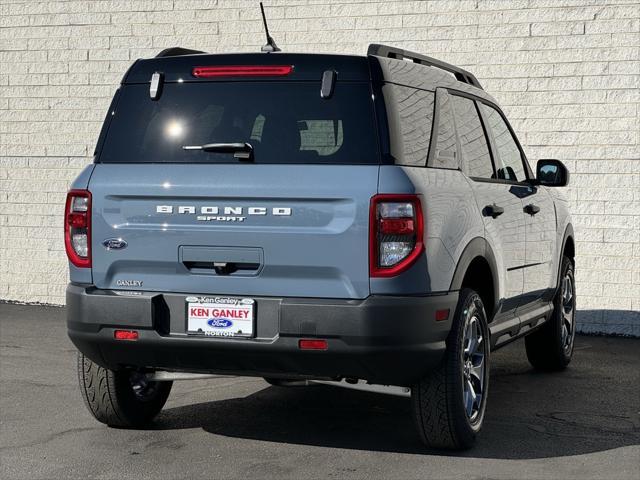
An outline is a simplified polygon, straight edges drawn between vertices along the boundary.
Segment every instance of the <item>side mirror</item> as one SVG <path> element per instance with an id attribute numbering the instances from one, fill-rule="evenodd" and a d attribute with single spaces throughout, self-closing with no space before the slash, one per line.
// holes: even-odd
<path id="1" fill-rule="evenodd" d="M 569 172 L 565 165 L 561 161 L 552 159 L 542 159 L 537 162 L 536 175 L 536 180 L 538 184 L 553 187 L 560 187 L 568 185 L 569 181 Z"/>

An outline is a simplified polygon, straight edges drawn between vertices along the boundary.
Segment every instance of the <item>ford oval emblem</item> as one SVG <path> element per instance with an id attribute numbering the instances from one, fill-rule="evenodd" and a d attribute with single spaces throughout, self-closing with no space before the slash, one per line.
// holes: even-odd
<path id="1" fill-rule="evenodd" d="M 233 322 L 230 320 L 223 318 L 212 318 L 207 321 L 207 324 L 212 327 L 217 328 L 228 328 L 232 326 Z"/>
<path id="2" fill-rule="evenodd" d="M 127 247 L 127 242 L 121 238 L 111 238 L 103 241 L 102 244 L 107 250 L 118 250 L 123 249 Z"/>

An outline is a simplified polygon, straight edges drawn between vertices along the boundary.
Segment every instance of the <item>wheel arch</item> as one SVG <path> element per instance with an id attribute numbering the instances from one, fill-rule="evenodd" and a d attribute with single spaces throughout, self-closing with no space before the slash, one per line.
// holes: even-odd
<path id="1" fill-rule="evenodd" d="M 575 240 L 574 231 L 572 225 L 568 224 L 566 228 L 563 236 L 562 247 L 559 254 L 558 263 L 557 275 L 556 280 L 556 286 L 555 290 L 556 292 L 560 285 L 560 277 L 562 273 L 562 259 L 565 254 L 568 256 L 574 265 L 575 269 Z"/>
<path id="2" fill-rule="evenodd" d="M 459 290 L 465 286 L 473 287 L 482 298 L 486 308 L 488 320 L 491 321 L 499 303 L 499 281 L 497 263 L 493 251 L 488 243 L 484 238 L 476 237 L 469 242 L 463 251 L 457 263 L 451 284 L 450 290 Z M 487 283 L 486 278 L 487 273 L 490 275 L 491 283 Z"/>

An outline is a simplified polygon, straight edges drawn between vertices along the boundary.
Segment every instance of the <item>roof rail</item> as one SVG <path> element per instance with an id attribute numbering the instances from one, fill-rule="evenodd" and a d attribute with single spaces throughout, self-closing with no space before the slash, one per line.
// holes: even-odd
<path id="1" fill-rule="evenodd" d="M 468 71 L 445 62 L 420 54 L 398 48 L 385 45 L 375 44 L 370 44 L 367 51 L 367 55 L 372 55 L 397 59 L 406 59 L 411 60 L 415 63 L 438 68 L 449 72 L 453 74 L 457 80 L 480 89 L 482 89 L 482 86 L 474 75 Z"/>
<path id="2" fill-rule="evenodd" d="M 164 57 L 179 56 L 205 53 L 207 52 L 196 50 L 183 48 L 181 47 L 172 47 L 163 50 L 156 55 L 156 58 Z"/>

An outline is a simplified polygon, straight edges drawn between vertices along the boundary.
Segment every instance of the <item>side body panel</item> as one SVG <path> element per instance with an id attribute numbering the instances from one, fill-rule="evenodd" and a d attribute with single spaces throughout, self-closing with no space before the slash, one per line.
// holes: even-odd
<path id="1" fill-rule="evenodd" d="M 522 267 L 525 261 L 525 226 L 521 200 L 517 191 L 519 187 L 503 184 L 487 182 L 478 182 L 470 180 L 477 204 L 477 215 L 484 223 L 484 236 L 495 256 L 499 283 L 497 287 L 499 299 L 501 303 L 496 311 L 497 316 L 502 312 L 513 312 L 520 302 L 523 291 L 524 275 Z M 504 209 L 504 213 L 494 218 L 486 212 L 487 206 L 496 205 Z"/>
<path id="2" fill-rule="evenodd" d="M 557 289 L 561 262 L 564 248 L 568 237 L 571 237 L 575 243 L 575 237 L 572 225 L 572 220 L 569 209 L 569 203 L 561 188 L 541 187 L 546 190 L 550 197 L 552 198 L 556 215 L 556 226 L 555 239 L 553 247 L 552 266 L 551 265 L 552 276 L 550 286 L 553 290 Z"/>
<path id="3" fill-rule="evenodd" d="M 408 272 L 398 277 L 389 279 L 371 279 L 371 293 L 387 294 L 398 293 L 420 294 L 449 291 L 456 267 L 463 251 L 474 237 L 484 237 L 484 227 L 469 185 L 461 171 L 419 167 L 381 166 L 380 170 L 379 193 L 415 193 L 421 197 L 424 219 L 425 254 Z"/>
<path id="4" fill-rule="evenodd" d="M 524 281 L 524 295 L 523 304 L 525 305 L 533 303 L 548 296 L 549 291 L 555 286 L 555 274 L 557 269 L 556 254 L 556 246 L 558 242 L 556 237 L 558 232 L 554 202 L 546 187 L 537 187 L 531 186 L 531 195 L 522 198 L 525 211 L 526 239 L 526 265 Z M 534 214 L 527 213 L 527 209 L 533 207 L 539 208 L 538 212 Z"/>

